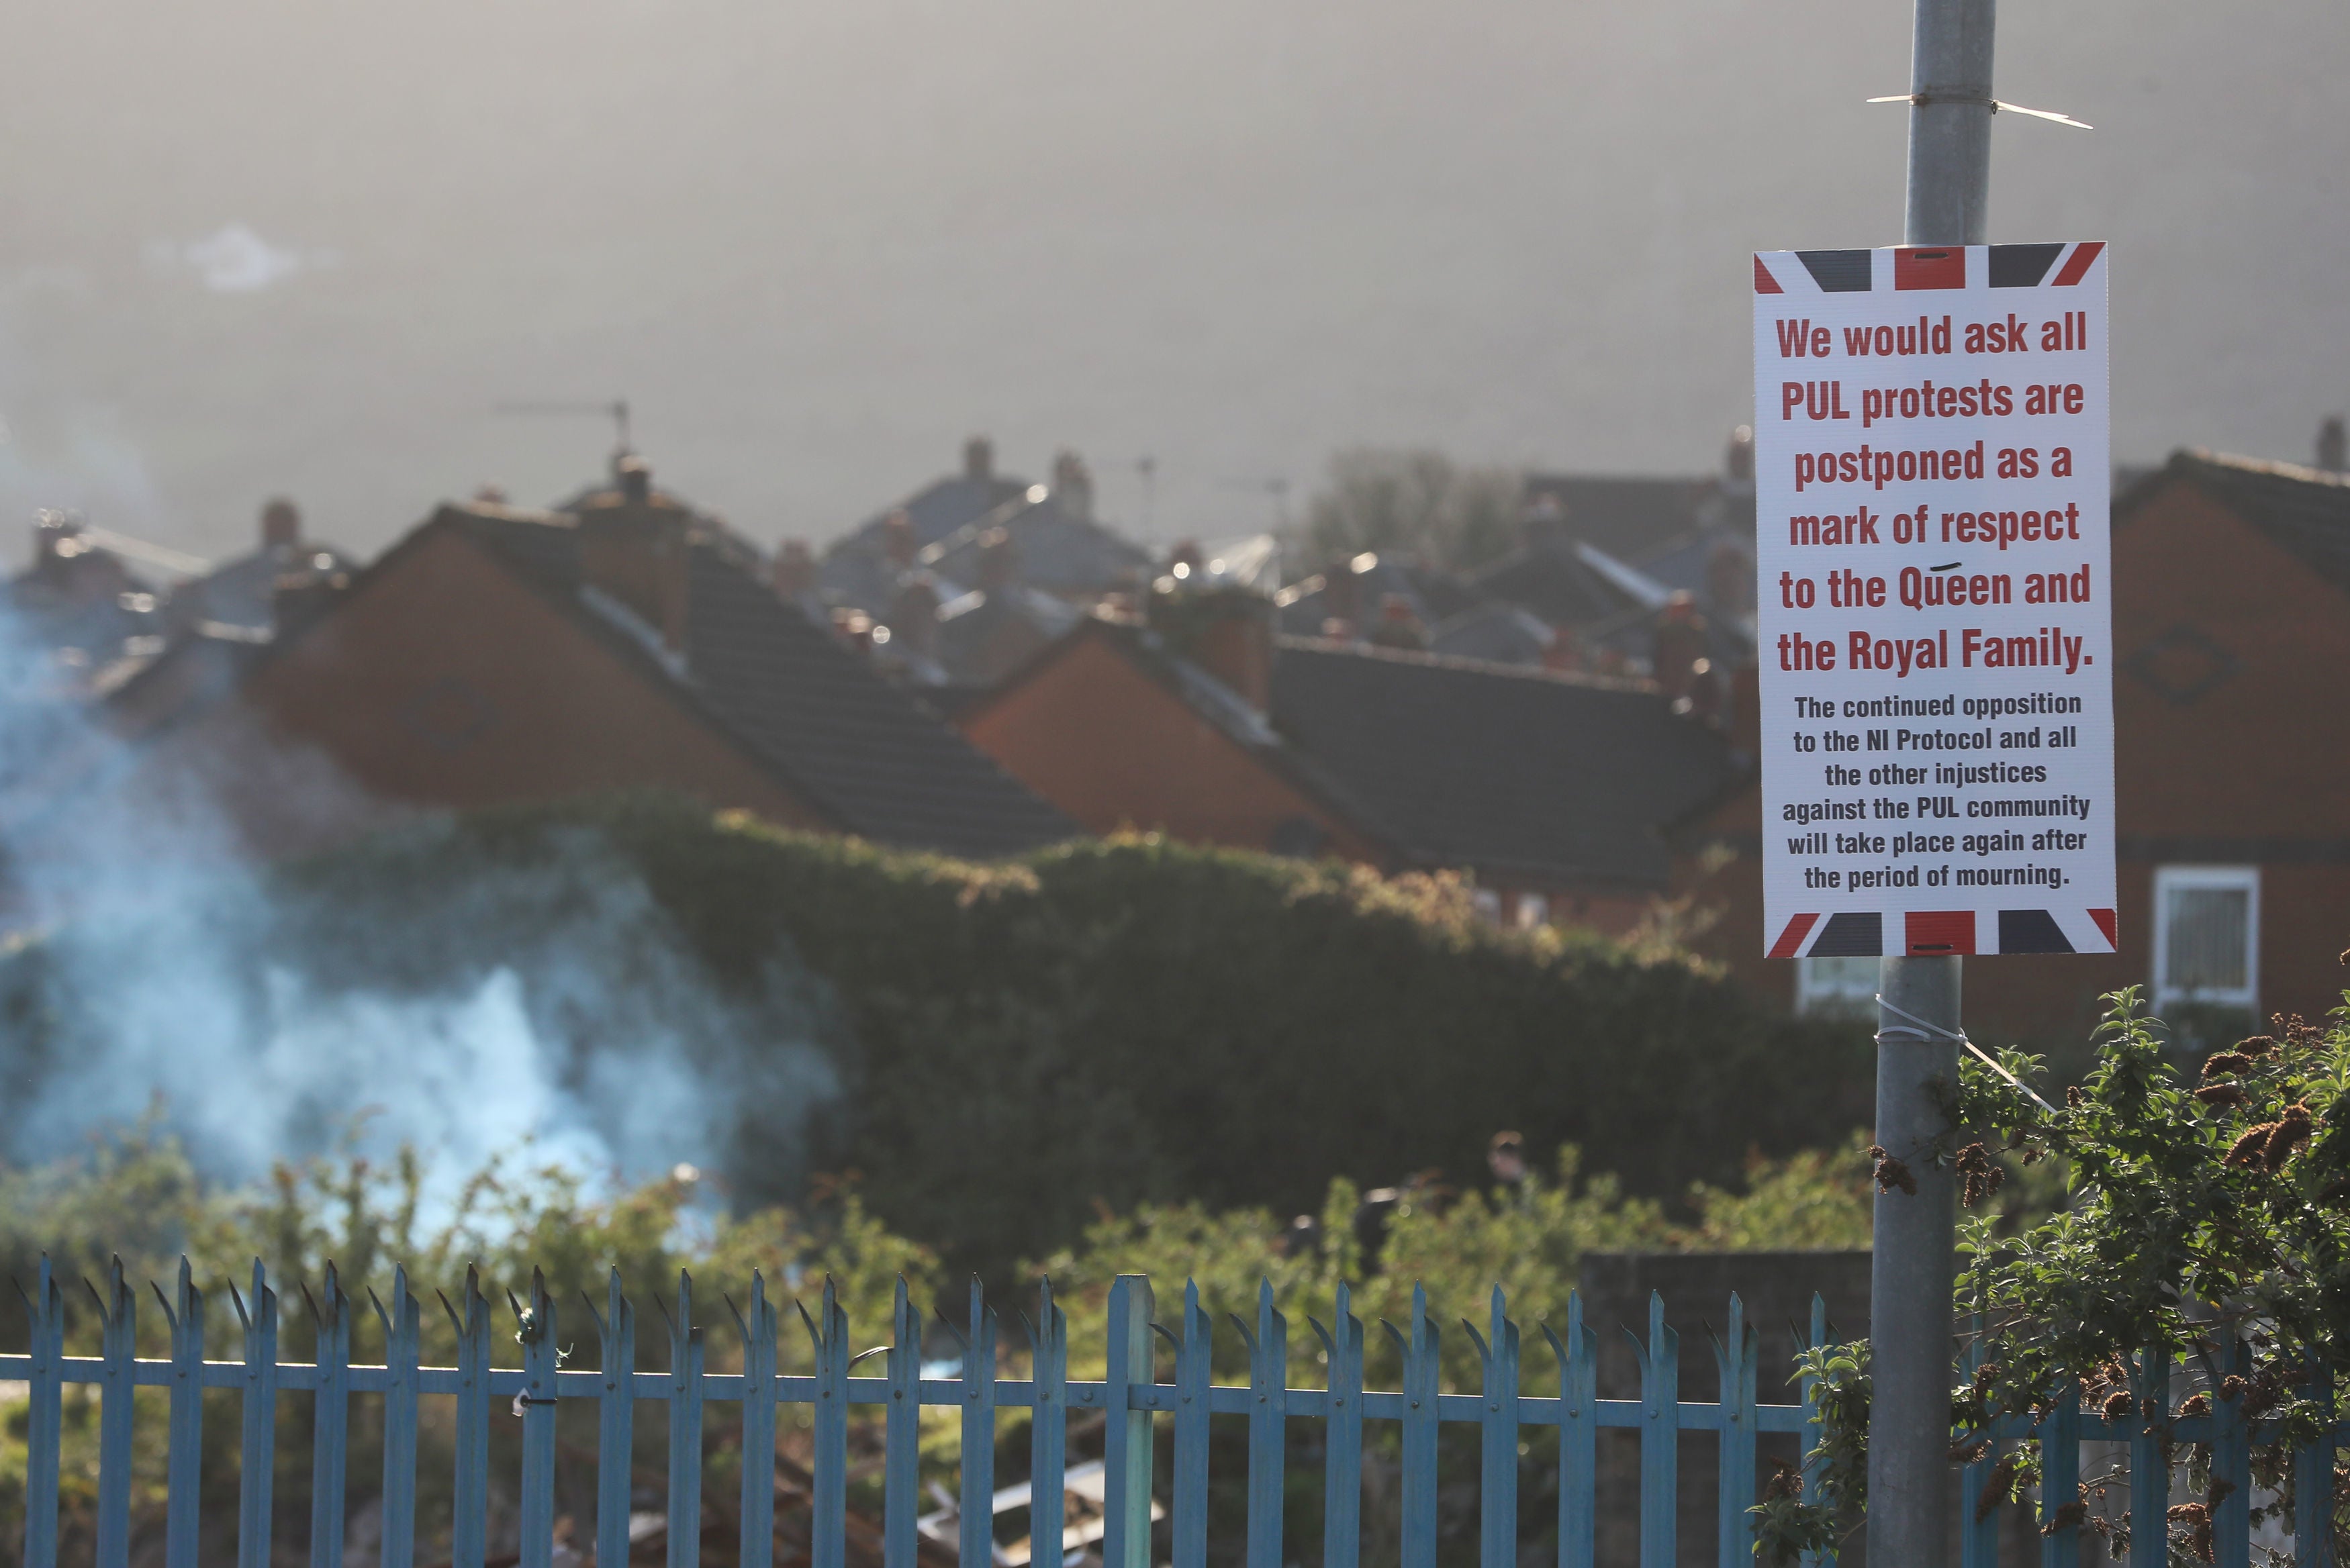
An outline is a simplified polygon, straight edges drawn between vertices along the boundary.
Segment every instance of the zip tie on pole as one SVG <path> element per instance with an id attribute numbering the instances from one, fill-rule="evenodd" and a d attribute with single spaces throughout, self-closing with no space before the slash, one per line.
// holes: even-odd
<path id="1" fill-rule="evenodd" d="M 1983 1064 L 2052 1116 L 2056 1114 L 2055 1107 L 2025 1085 L 2000 1063 L 1975 1044 L 1962 1031 L 1952 1032 L 1923 1019 L 1887 1001 L 1879 994 L 1875 999 L 1880 1008 L 1917 1027 L 1892 1026 L 1879 1030 L 1876 1037 L 1881 1044 L 1887 1034 L 1905 1035 L 1929 1042 L 1937 1036 L 1960 1044 Z"/>
<path id="2" fill-rule="evenodd" d="M 1869 104 L 1905 103 L 1919 107 L 1936 104 L 1954 104 L 1987 108 L 1993 113 L 2005 110 L 2084 130 L 2094 130 L 2093 126 L 2060 112 L 2033 109 L 2003 100 L 1970 95 L 1944 93 L 1913 93 L 1876 97 L 1866 100 Z"/>

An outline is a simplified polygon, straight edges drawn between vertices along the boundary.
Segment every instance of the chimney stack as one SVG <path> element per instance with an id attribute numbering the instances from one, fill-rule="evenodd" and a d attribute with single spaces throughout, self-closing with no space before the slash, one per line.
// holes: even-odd
<path id="1" fill-rule="evenodd" d="M 1706 623 L 1687 590 L 1675 590 L 1658 613 L 1653 639 L 1652 675 L 1659 688 L 1669 700 L 1677 701 L 1692 697 L 1695 686 L 1711 673 L 1706 659 Z"/>
<path id="2" fill-rule="evenodd" d="M 630 454 L 619 458 L 615 464 L 615 474 L 624 502 L 631 505 L 641 506 L 650 504 L 651 497 L 650 472 L 649 463 L 639 456 Z"/>
<path id="3" fill-rule="evenodd" d="M 2350 433 L 2346 433 L 2344 415 L 2328 416 L 2322 423 L 2316 441 L 2316 467 L 2327 472 L 2340 473 L 2350 470 Z"/>
<path id="4" fill-rule="evenodd" d="M 1272 673 L 1275 653 L 1274 606 L 1261 595 L 1237 588 L 1212 588 L 1189 597 L 1190 613 L 1182 630 L 1183 644 L 1175 650 L 1193 661 L 1261 714 L 1270 711 Z M 1152 609 L 1171 608 L 1183 595 L 1152 595 Z"/>
<path id="5" fill-rule="evenodd" d="M 620 498 L 597 500 L 578 514 L 579 563 L 583 582 L 621 604 L 659 633 L 668 649 L 681 655 L 685 650 L 691 543 L 691 516 L 672 502 L 654 502 L 649 463 L 631 454 L 614 463 Z"/>
<path id="6" fill-rule="evenodd" d="M 1091 521 L 1093 514 L 1093 485 L 1087 467 L 1076 452 L 1065 450 L 1055 457 L 1051 494 L 1063 514 L 1077 521 Z"/>
<path id="7" fill-rule="evenodd" d="M 1367 640 L 1376 646 L 1408 650 L 1426 651 L 1430 646 L 1428 631 L 1407 596 L 1399 593 L 1388 593 L 1382 596 L 1379 620 L 1371 630 Z"/>
<path id="8" fill-rule="evenodd" d="M 1322 601 L 1325 617 L 1321 636 L 1345 641 L 1357 637 L 1362 616 L 1362 592 L 1354 561 L 1366 560 L 1376 566 L 1376 556 L 1368 552 L 1354 558 L 1339 557 L 1329 564 L 1323 572 Z"/>
<path id="9" fill-rule="evenodd" d="M 963 472 L 965 479 L 975 482 L 985 483 L 993 480 L 993 450 L 992 441 L 983 435 L 975 435 L 966 440 L 963 448 Z"/>
<path id="10" fill-rule="evenodd" d="M 1000 526 L 985 530 L 978 541 L 976 575 L 978 586 L 991 595 L 1012 587 L 1016 575 L 1016 552 L 1008 532 Z"/>
<path id="11" fill-rule="evenodd" d="M 903 656 L 935 659 L 939 640 L 939 596 L 927 575 L 910 576 L 899 587 L 890 603 L 888 624 L 895 651 Z"/>
<path id="12" fill-rule="evenodd" d="M 1738 493 L 1750 493 L 1753 486 L 1753 432 L 1751 426 L 1742 424 L 1733 429 L 1725 452 L 1724 462 L 1724 489 Z"/>
<path id="13" fill-rule="evenodd" d="M 272 616 L 275 636 L 282 640 L 296 635 L 325 617 L 350 587 L 348 573 L 337 570 L 306 569 L 282 574 L 274 580 L 272 591 Z"/>
<path id="14" fill-rule="evenodd" d="M 775 592 L 785 601 L 797 602 L 812 595 L 816 587 L 816 566 L 810 547 L 805 540 L 792 537 L 782 542 L 772 563 L 771 580 Z"/>
<path id="15" fill-rule="evenodd" d="M 299 544 L 301 536 L 301 520 L 297 507 L 288 498 L 277 497 L 270 500 L 262 510 L 260 516 L 261 544 L 265 549 L 291 549 Z"/>
<path id="16" fill-rule="evenodd" d="M 894 566 L 901 571 L 911 567 L 919 550 L 911 517 L 905 510 L 899 509 L 889 514 L 882 524 L 882 541 L 886 556 Z"/>
<path id="17" fill-rule="evenodd" d="M 68 559 L 83 553 L 88 546 L 79 536 L 85 529 L 84 521 L 78 514 L 45 509 L 36 513 L 34 528 L 34 563 L 36 568 L 47 566 L 58 560 Z"/>

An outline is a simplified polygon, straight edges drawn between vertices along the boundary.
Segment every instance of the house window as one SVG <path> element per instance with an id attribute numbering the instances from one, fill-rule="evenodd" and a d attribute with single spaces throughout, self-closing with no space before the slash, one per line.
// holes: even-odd
<path id="1" fill-rule="evenodd" d="M 1875 956 L 1804 958 L 1800 961 L 1798 1010 L 1807 1014 L 1861 1015 L 1873 1011 L 1878 986 L 1880 959 Z"/>
<path id="2" fill-rule="evenodd" d="M 2257 867 L 2159 867 L 2155 875 L 2155 1001 L 2158 1011 L 2179 1004 L 2204 1005 L 2256 1012 L 2259 951 L 2259 872 Z"/>
<path id="3" fill-rule="evenodd" d="M 1550 916 L 1549 900 L 1545 895 L 1536 892 L 1520 894 L 1515 908 L 1515 919 L 1517 927 L 1522 929 L 1533 929 L 1548 924 Z"/>

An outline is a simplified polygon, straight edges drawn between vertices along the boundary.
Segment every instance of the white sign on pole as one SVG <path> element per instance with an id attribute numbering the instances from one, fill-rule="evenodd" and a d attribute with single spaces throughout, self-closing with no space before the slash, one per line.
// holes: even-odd
<path id="1" fill-rule="evenodd" d="M 2105 246 L 2084 243 L 1766 253 L 1754 256 L 1755 443 L 1766 948 L 1772 957 L 2106 952 L 2116 947 L 2108 518 L 2110 486 Z"/>

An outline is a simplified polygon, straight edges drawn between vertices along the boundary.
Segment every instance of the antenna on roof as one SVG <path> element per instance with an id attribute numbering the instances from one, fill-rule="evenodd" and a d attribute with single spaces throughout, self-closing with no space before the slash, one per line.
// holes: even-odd
<path id="1" fill-rule="evenodd" d="M 504 415 L 557 416 L 596 415 L 610 419 L 614 422 L 616 441 L 614 459 L 633 453 L 629 405 L 625 397 L 606 401 L 574 400 L 525 400 L 503 401 L 494 406 L 492 412 Z"/>

